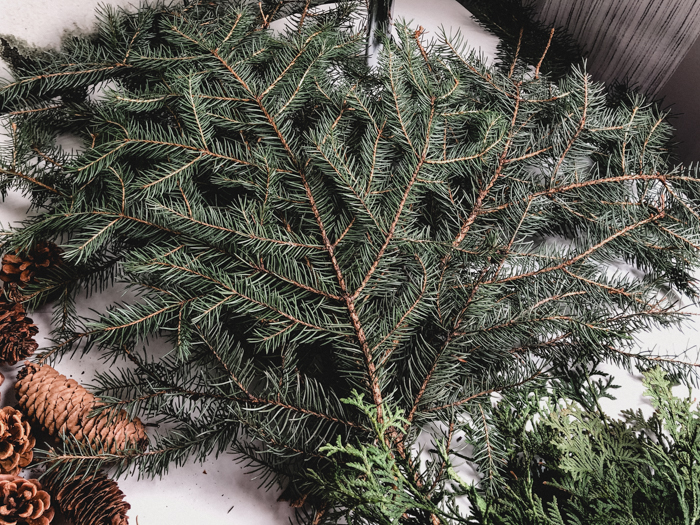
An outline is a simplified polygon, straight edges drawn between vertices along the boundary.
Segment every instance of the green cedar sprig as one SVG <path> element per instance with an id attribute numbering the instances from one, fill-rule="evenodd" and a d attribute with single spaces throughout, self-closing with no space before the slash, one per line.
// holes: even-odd
<path id="1" fill-rule="evenodd" d="M 491 419 L 496 430 L 507 436 L 505 468 L 496 481 L 498 491 L 492 492 L 466 481 L 455 466 L 462 458 L 475 459 L 453 440 L 438 440 L 429 452 L 440 461 L 440 470 L 435 470 L 415 456 L 407 460 L 395 457 L 382 439 L 392 431 L 375 425 L 376 438 L 373 443 L 328 445 L 322 449 L 335 460 L 333 475 L 326 479 L 313 472 L 309 476 L 325 492 L 328 516 L 334 512 L 332 504 L 342 509 L 348 524 L 426 523 L 486 525 L 546 524 L 559 525 L 645 523 L 692 524 L 700 518 L 700 410 L 690 391 L 687 399 L 674 396 L 665 373 L 658 367 L 644 372 L 645 395 L 650 397 L 655 410 L 651 417 L 645 418 L 641 410 L 625 410 L 621 419 L 611 418 L 598 409 L 590 410 L 574 400 L 564 401 L 558 392 L 527 388 L 512 392 L 492 410 Z M 348 400 L 376 422 L 376 410 L 358 397 Z M 467 496 L 470 505 L 456 506 L 458 498 Z M 387 407 L 386 412 L 401 423 L 401 416 Z M 470 433 L 467 424 L 460 429 Z"/>
<path id="2" fill-rule="evenodd" d="M 645 418 L 640 409 L 623 411 L 622 419 L 614 419 L 597 410 L 590 411 L 577 403 L 569 403 L 564 406 L 551 404 L 537 413 L 538 419 L 528 416 L 533 428 L 514 437 L 507 467 L 511 471 L 502 478 L 505 488 L 498 497 L 480 497 L 481 524 L 550 523 L 572 524 L 591 523 L 687 524 L 696 522 L 700 517 L 700 435 L 698 431 L 700 412 L 690 394 L 686 399 L 673 396 L 670 383 L 661 369 L 653 368 L 644 373 L 645 395 L 650 397 L 655 410 L 651 417 Z"/>

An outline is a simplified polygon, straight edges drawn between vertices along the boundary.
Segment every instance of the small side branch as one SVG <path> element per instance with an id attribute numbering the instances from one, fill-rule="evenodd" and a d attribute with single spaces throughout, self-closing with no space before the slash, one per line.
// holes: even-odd
<path id="1" fill-rule="evenodd" d="M 539 80 L 539 75 L 541 66 L 549 49 L 556 29 L 552 26 L 549 37 L 548 42 L 542 55 L 536 67 L 535 74 L 535 78 Z M 522 29 L 521 34 L 522 36 Z"/>

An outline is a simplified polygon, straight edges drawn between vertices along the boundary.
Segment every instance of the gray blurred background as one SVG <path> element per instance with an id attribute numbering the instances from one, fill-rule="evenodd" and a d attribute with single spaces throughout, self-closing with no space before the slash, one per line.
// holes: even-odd
<path id="1" fill-rule="evenodd" d="M 700 161 L 700 140 L 697 129 L 700 124 L 700 40 L 700 0 L 534 0 L 540 19 L 552 25 L 566 29 L 576 39 L 586 55 L 589 73 L 597 80 L 627 82 L 649 96 L 663 99 L 663 107 L 668 108 L 676 115 L 670 121 L 677 128 L 676 137 L 679 142 L 678 153 L 681 161 L 687 165 Z"/>

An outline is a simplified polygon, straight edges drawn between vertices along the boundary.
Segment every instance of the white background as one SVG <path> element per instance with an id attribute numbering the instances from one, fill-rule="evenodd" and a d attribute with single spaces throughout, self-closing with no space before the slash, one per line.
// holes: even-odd
<path id="1" fill-rule="evenodd" d="M 132 525 L 201 524 L 215 523 L 228 524 L 285 524 L 291 514 L 287 503 L 277 503 L 278 492 L 260 490 L 252 475 L 233 461 L 232 456 L 222 456 L 216 460 L 212 459 L 203 464 L 189 462 L 185 467 L 173 468 L 165 478 L 152 480 L 130 477 L 121 479 L 119 483 L 132 507 L 129 515 Z M 65 31 L 89 31 L 93 26 L 97 0 L 0 0 L 0 33 L 13 35 L 35 46 L 57 46 Z M 487 57 L 495 55 L 497 39 L 481 30 L 471 19 L 468 13 L 455 0 L 395 0 L 395 18 L 404 17 L 427 29 L 429 37 L 436 34 L 440 25 L 449 30 L 461 30 L 471 46 L 480 49 Z M 642 407 L 647 416 L 652 409 L 642 397 L 642 387 L 638 377 L 610 367 L 624 388 L 618 390 L 618 402 L 604 402 L 604 410 L 615 416 L 620 409 Z M 658 348 L 661 353 L 678 353 L 693 345 L 696 332 L 690 323 L 686 334 L 669 331 L 642 335 L 640 345 L 644 348 Z M 104 370 L 107 365 L 93 359 L 73 360 L 65 359 L 55 367 L 62 373 L 83 383 L 89 383 L 96 370 Z M 0 203 L 0 222 L 5 226 L 24 217 L 28 204 L 20 195 L 11 195 L 4 203 Z M 1 388 L 3 403 L 14 404 L 12 389 L 17 367 L 1 367 L 7 379 Z M 43 337 L 49 333 L 50 312 L 47 308 L 32 315 L 40 330 L 38 341 L 43 346 Z M 122 296 L 118 290 L 94 298 L 84 306 L 99 310 Z M 110 3 L 134 8 L 130 1 L 114 1 Z M 0 70 L 0 76 L 7 76 L 6 71 Z M 678 390 L 682 395 L 688 391 Z"/>

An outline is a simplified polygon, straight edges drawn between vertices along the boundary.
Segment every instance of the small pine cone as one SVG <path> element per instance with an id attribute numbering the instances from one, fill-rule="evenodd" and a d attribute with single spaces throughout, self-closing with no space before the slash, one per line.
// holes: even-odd
<path id="1" fill-rule="evenodd" d="M 24 307 L 21 303 L 7 300 L 4 296 L 0 296 L 0 361 L 12 365 L 29 356 L 38 348 L 38 344 L 33 338 L 39 331 L 30 318 L 26 317 Z"/>
<path id="2" fill-rule="evenodd" d="M 5 407 L 0 410 L 0 473 L 16 475 L 21 469 L 29 465 L 33 458 L 33 451 L 36 441 L 34 437 L 31 433 L 29 422 L 24 419 L 22 413 L 11 407 Z"/>
<path id="3" fill-rule="evenodd" d="M 62 261 L 61 255 L 63 250 L 52 242 L 49 241 L 40 242 L 33 248 L 28 251 L 17 254 L 6 254 L 2 260 L 2 268 L 0 271 L 0 279 L 5 282 L 12 283 L 16 283 L 20 286 L 35 282 L 37 278 L 41 278 L 51 267 L 60 265 Z"/>
<path id="4" fill-rule="evenodd" d="M 0 475 L 0 492 L 4 499 L 0 507 L 0 525 L 48 525 L 52 521 L 55 512 L 51 505 L 51 499 L 48 493 L 42 489 L 41 483 L 34 479 L 26 479 L 12 475 Z"/>
<path id="5" fill-rule="evenodd" d="M 110 479 L 100 472 L 85 478 L 78 476 L 73 478 L 66 482 L 61 482 L 53 472 L 44 477 L 44 483 L 54 499 L 54 505 L 59 509 L 61 513 L 75 525 L 128 525 L 128 518 L 126 514 L 131 505 L 124 500 L 124 494 L 119 488 L 116 482 Z"/>
<path id="6" fill-rule="evenodd" d="M 73 379 L 68 379 L 48 365 L 39 365 L 28 363 L 19 373 L 15 389 L 18 400 L 18 406 L 29 419 L 41 426 L 42 430 L 57 438 L 64 433 L 69 434 L 79 441 L 112 453 L 132 447 L 144 448 L 148 442 L 144 426 L 138 418 L 130 419 L 125 410 L 106 410 L 93 418 L 88 416 L 93 409 L 103 405 L 95 397 Z"/>

